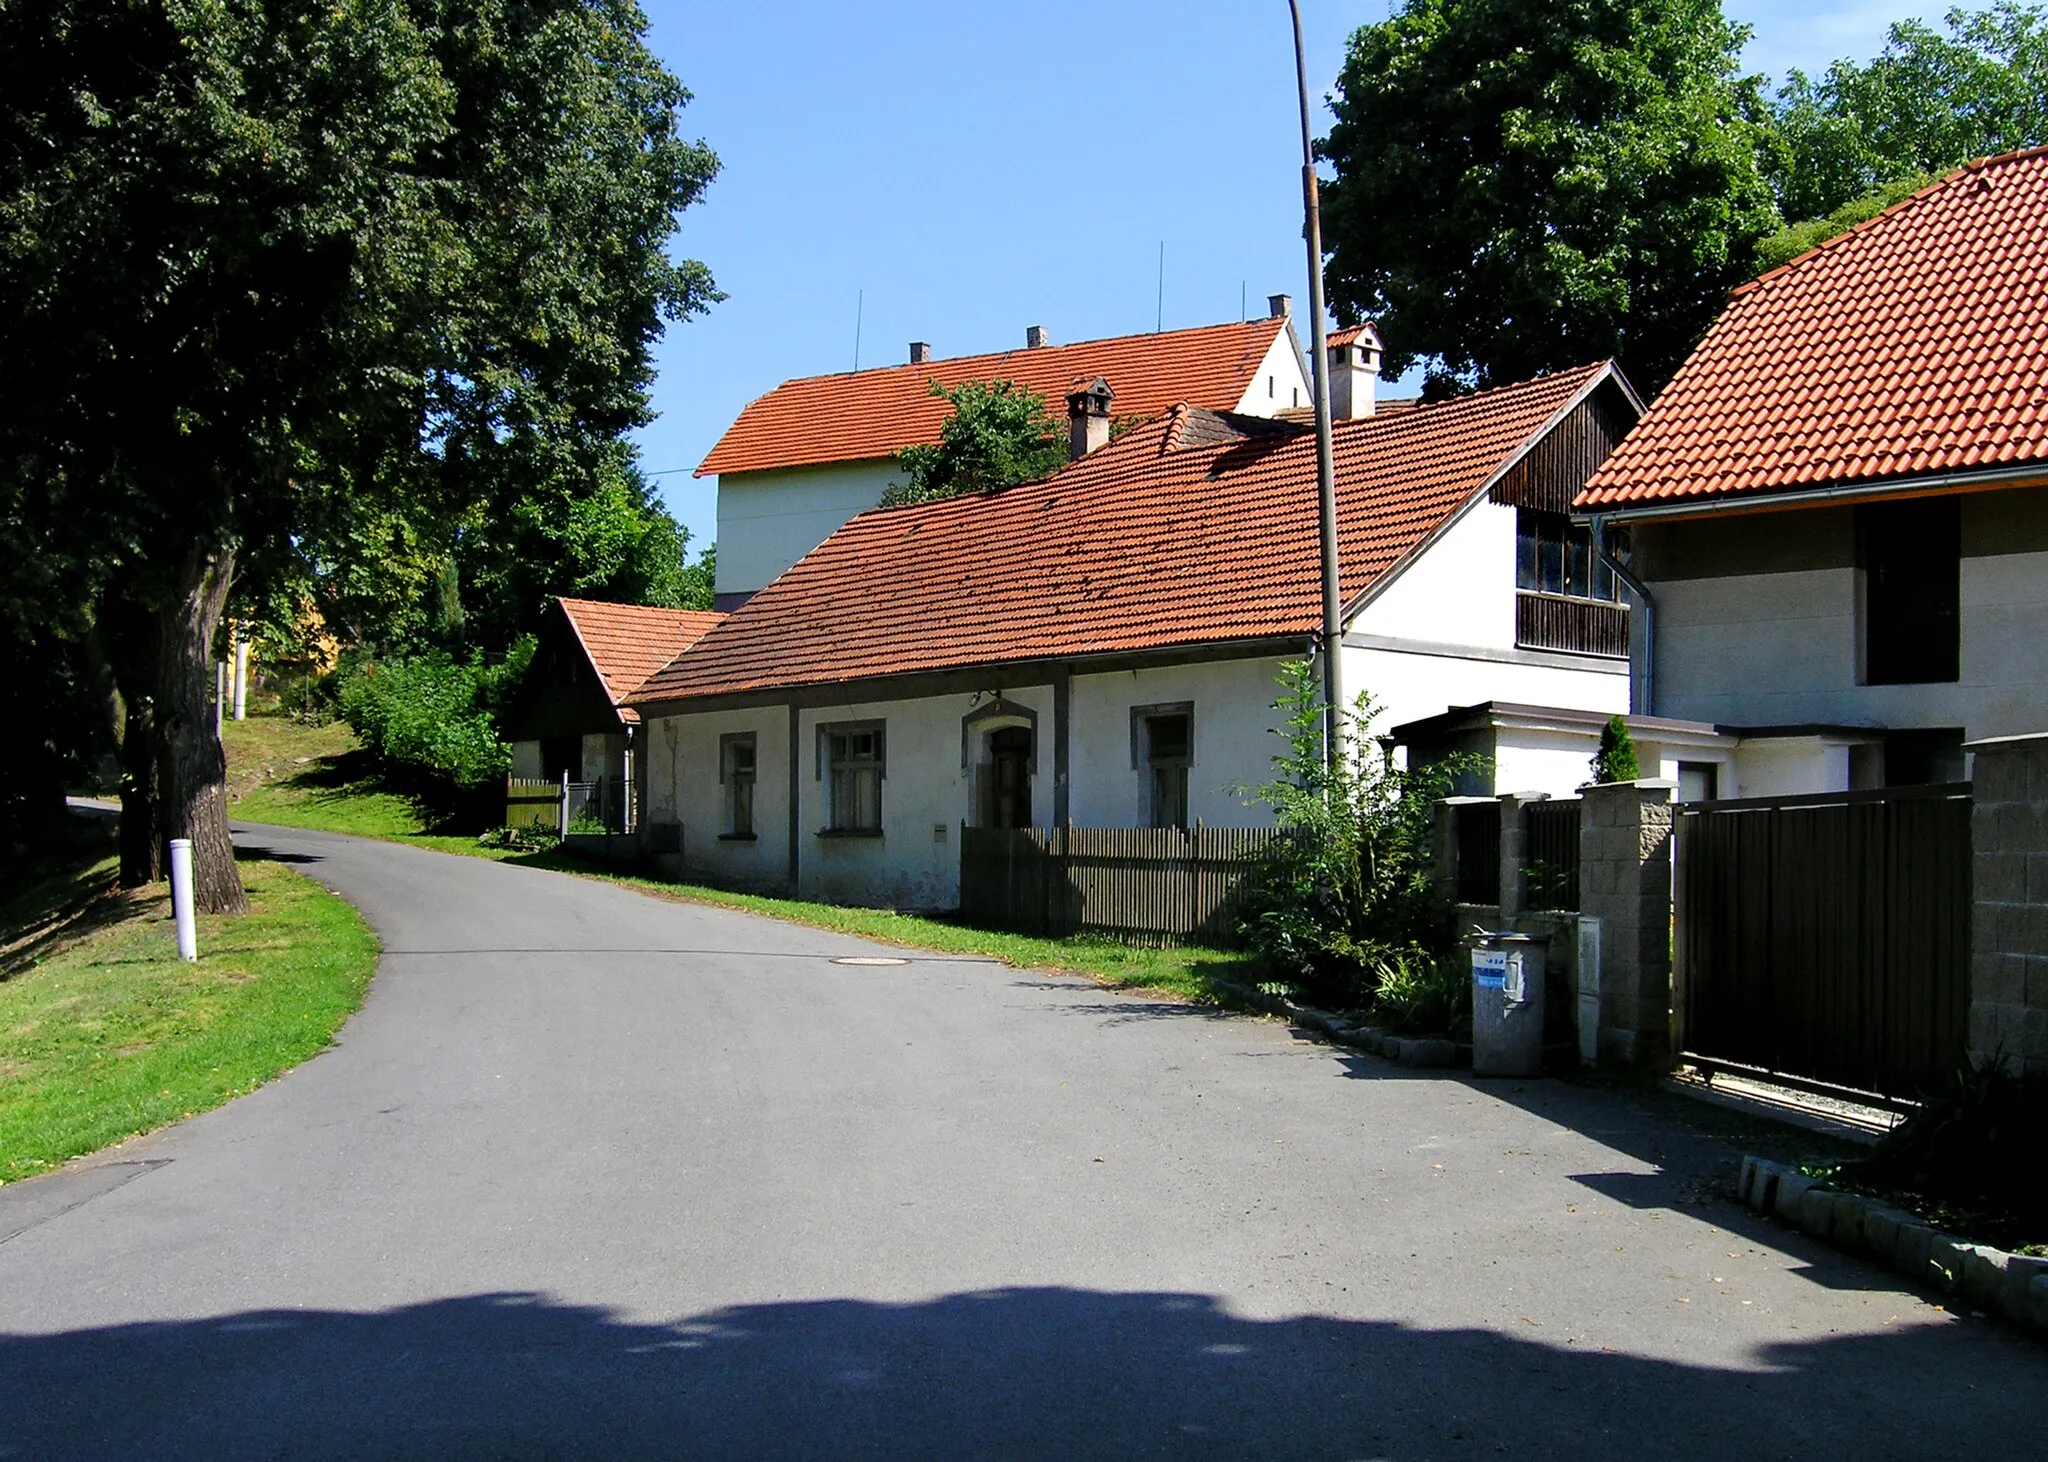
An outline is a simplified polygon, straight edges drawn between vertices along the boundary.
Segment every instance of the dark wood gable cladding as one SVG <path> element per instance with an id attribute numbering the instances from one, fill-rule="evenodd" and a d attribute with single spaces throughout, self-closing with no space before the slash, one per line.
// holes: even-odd
<path id="1" fill-rule="evenodd" d="M 1623 390 L 1611 380 L 1604 380 L 1494 483 L 1488 496 L 1496 503 L 1563 515 L 1571 513 L 1573 501 L 1597 469 L 1608 459 L 1640 414 Z"/>
<path id="2" fill-rule="evenodd" d="M 586 650 L 559 602 L 550 606 L 539 629 L 534 659 L 516 690 L 506 716 L 504 733 L 510 740 L 544 740 L 590 734 L 616 734 L 625 726 Z"/>

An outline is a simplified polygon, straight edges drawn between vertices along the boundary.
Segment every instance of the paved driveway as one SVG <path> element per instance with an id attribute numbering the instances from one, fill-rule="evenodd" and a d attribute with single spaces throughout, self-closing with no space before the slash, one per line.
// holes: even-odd
<path id="1" fill-rule="evenodd" d="M 848 966 L 833 957 L 896 953 L 742 914 L 668 904 L 586 880 L 342 838 L 258 829 L 243 839 L 288 854 L 364 908 L 388 946 L 379 979 L 338 1047 L 256 1094 L 89 1167 L 0 1191 L 0 1457 L 1198 1456 L 1203 1457 L 2042 1457 L 2048 1419 L 2048 1351 L 1992 1323 L 1940 1312 L 1887 1277 L 1705 1195 L 1732 1151 L 1658 1105 L 1547 1082 L 1492 1084 L 1400 1069 L 1295 1038 L 1279 1024 L 1210 1014 L 964 959 Z"/>

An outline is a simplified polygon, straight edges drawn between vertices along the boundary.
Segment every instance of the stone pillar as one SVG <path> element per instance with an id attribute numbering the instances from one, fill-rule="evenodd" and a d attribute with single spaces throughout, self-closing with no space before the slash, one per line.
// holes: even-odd
<path id="1" fill-rule="evenodd" d="M 2048 733 L 1970 742 L 1964 748 L 1974 754 L 1972 831 L 1974 895 L 1968 1052 L 1972 1062 L 1987 1062 L 2002 1056 L 2013 1074 L 2048 1075 Z"/>
<path id="2" fill-rule="evenodd" d="M 1589 786 L 1582 794 L 1580 914 L 1601 921 L 1597 1051 L 1603 1065 L 1660 1066 L 1671 1060 L 1672 799 L 1677 784 L 1663 779 Z"/>
<path id="3" fill-rule="evenodd" d="M 1522 875 L 1527 863 L 1527 838 L 1522 809 L 1530 803 L 1550 800 L 1547 793 L 1536 792 L 1500 795 L 1500 909 L 1503 923 L 1523 913 Z"/>

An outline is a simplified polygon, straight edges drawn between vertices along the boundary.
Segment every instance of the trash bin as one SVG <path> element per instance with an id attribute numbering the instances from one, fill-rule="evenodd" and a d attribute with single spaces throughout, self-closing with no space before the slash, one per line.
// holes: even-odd
<path id="1" fill-rule="evenodd" d="M 1544 994 L 1549 936 L 1480 930 L 1470 936 L 1473 982 L 1473 1070 L 1476 1075 L 1529 1076 L 1542 1073 L 1544 1046 Z"/>

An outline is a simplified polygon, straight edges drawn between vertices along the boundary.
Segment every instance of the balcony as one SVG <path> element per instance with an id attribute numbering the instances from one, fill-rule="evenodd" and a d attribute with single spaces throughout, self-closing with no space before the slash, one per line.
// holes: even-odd
<path id="1" fill-rule="evenodd" d="M 1516 638 L 1517 647 L 1626 659 L 1630 651 L 1629 606 L 1609 601 L 1529 591 L 1517 591 Z"/>

